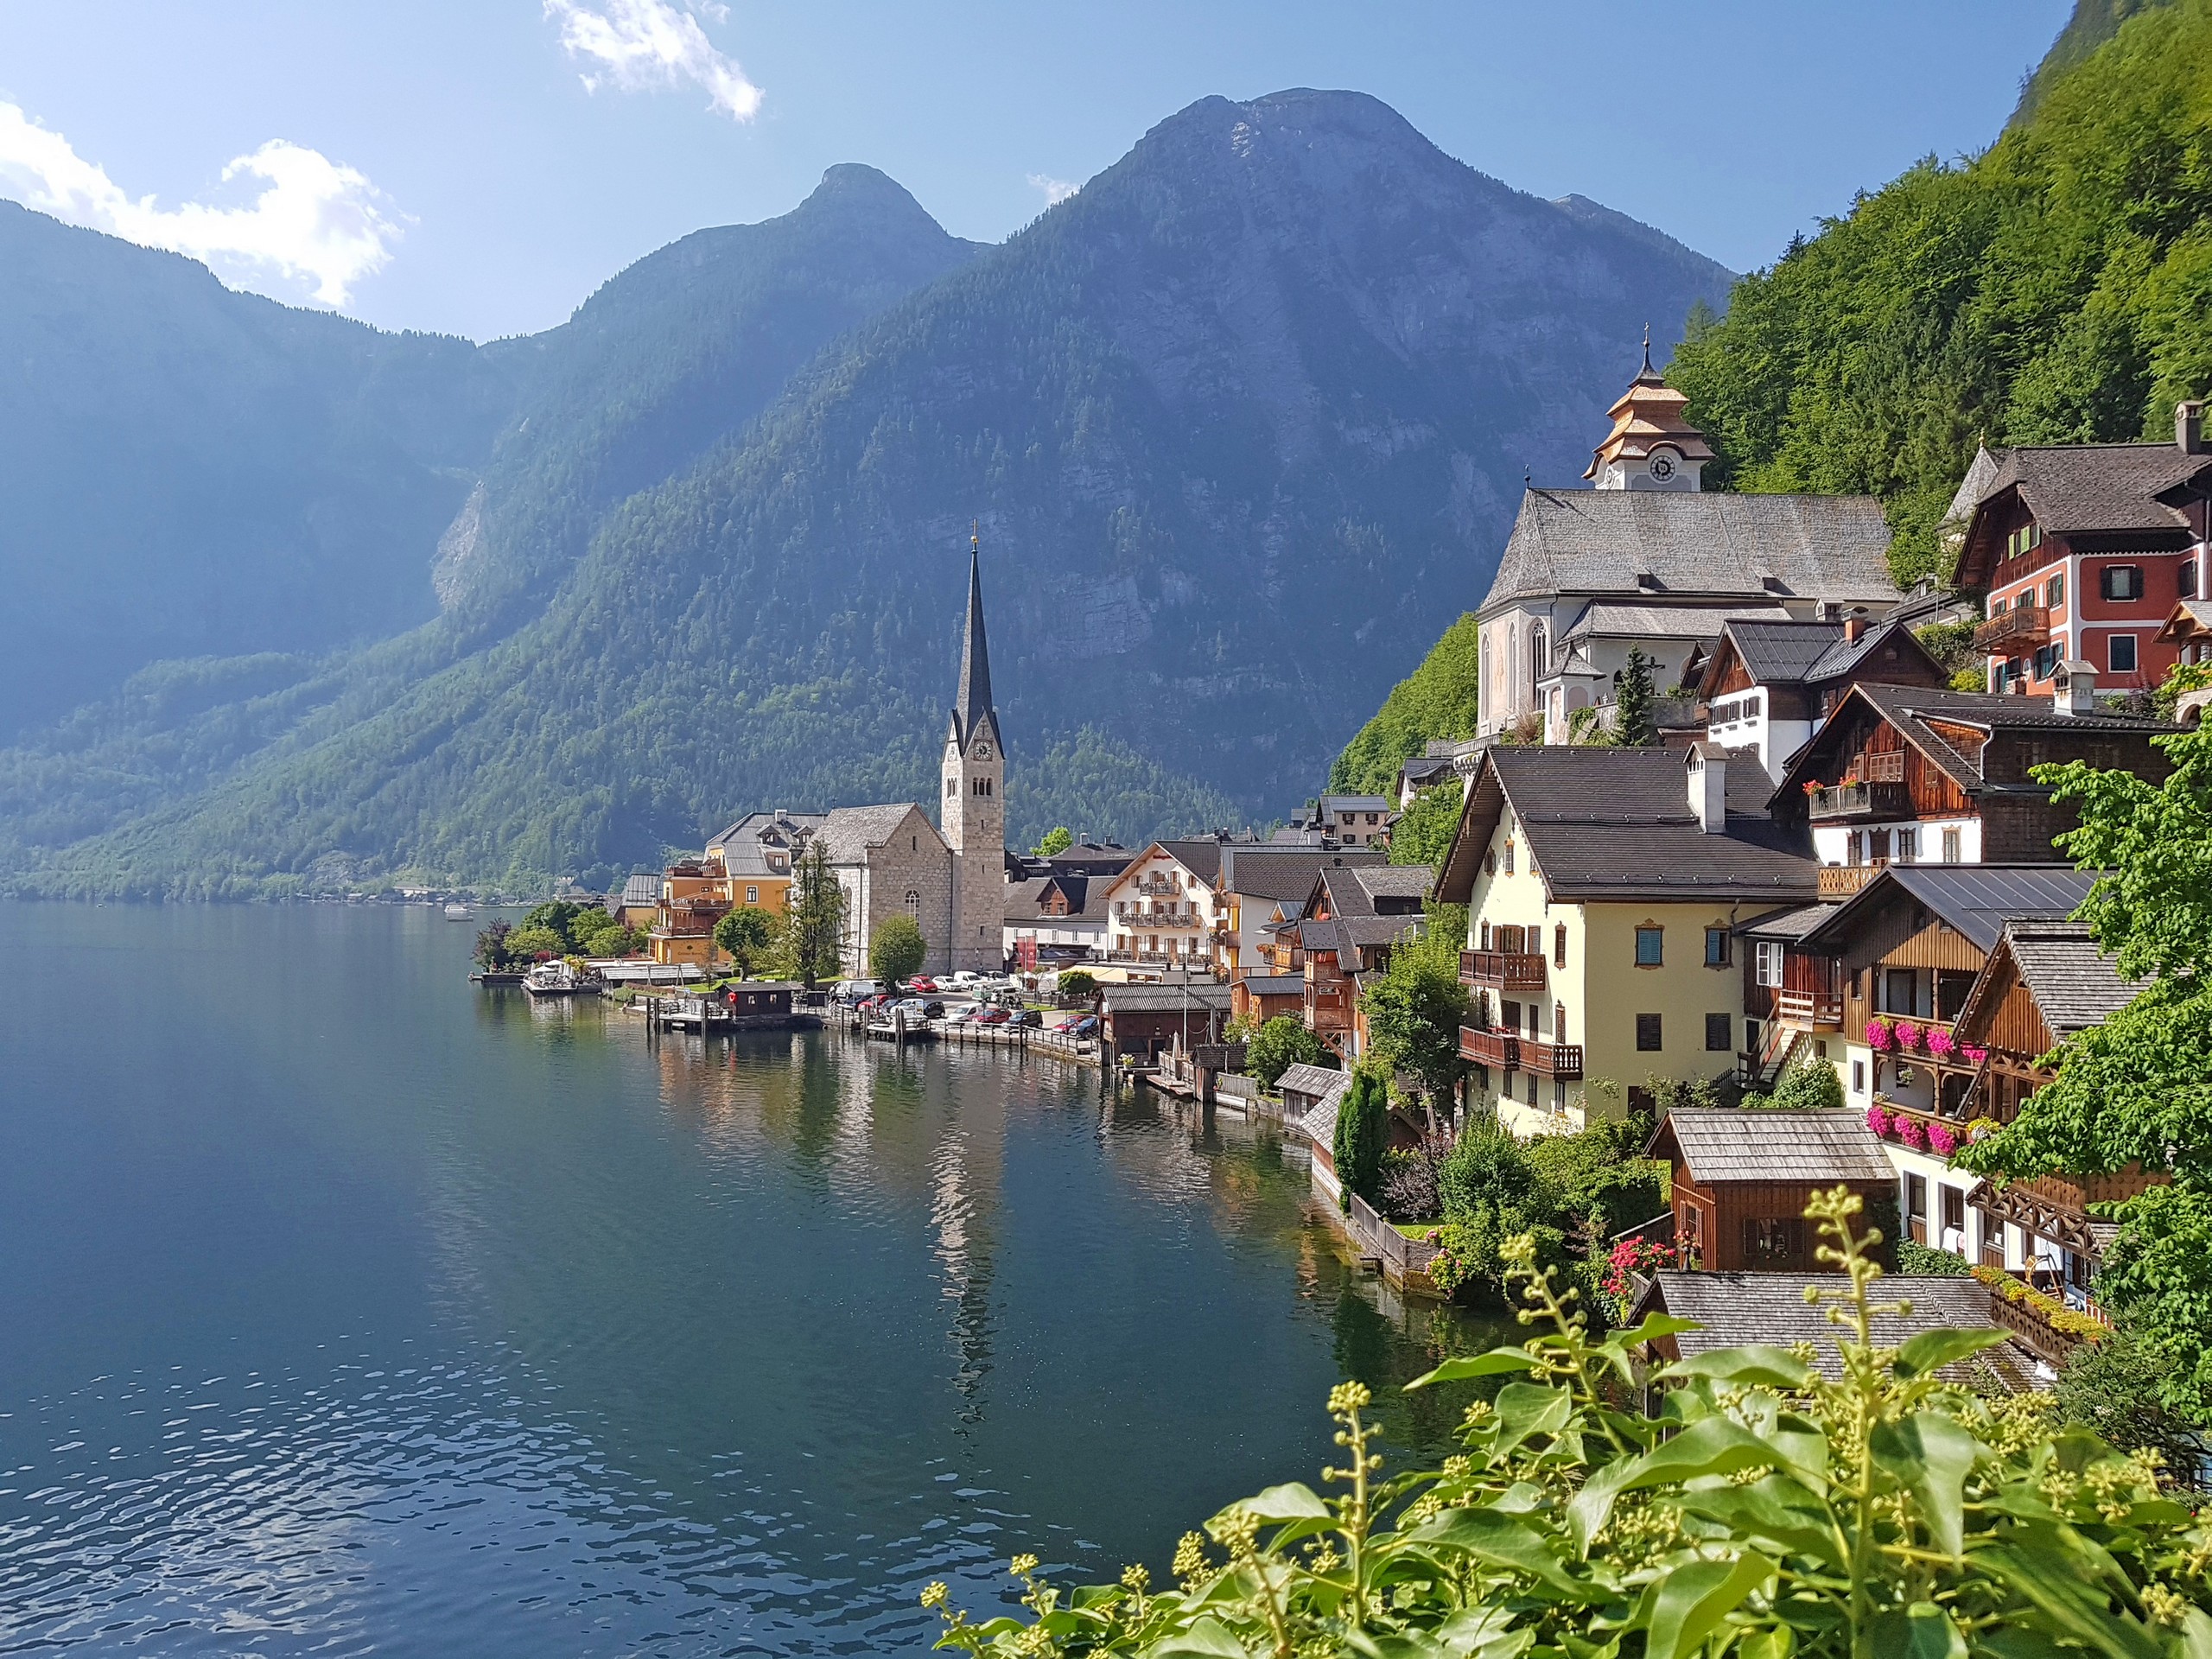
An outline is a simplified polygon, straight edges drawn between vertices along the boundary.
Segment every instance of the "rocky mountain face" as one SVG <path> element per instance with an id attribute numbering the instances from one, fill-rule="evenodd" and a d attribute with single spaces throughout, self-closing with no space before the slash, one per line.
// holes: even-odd
<path id="1" fill-rule="evenodd" d="M 685 263 L 731 231 L 687 238 L 618 280 L 658 298 L 648 323 L 598 296 L 563 332 L 482 353 L 532 412 L 503 430 L 436 562 L 442 619 L 277 691 L 200 711 L 197 731 L 251 732 L 204 782 L 144 792 L 120 828 L 86 836 L 83 766 L 46 749 L 0 758 L 0 788 L 35 771 L 80 807 L 18 837 L 17 866 L 69 890 L 245 892 L 401 871 L 483 880 L 609 873 L 688 842 L 735 809 L 932 796 L 972 521 L 980 521 L 1014 835 L 1062 821 L 1130 837 L 1275 811 L 1305 797 L 1360 718 L 1486 585 L 1524 476 L 1575 478 L 1636 361 L 1643 327 L 1671 342 L 1693 304 L 1726 300 L 1728 272 L 1595 203 L 1532 199 L 1443 156 L 1385 105 L 1357 94 L 1299 91 L 1246 103 L 1207 99 L 1157 126 L 1122 161 L 1004 245 L 979 252 L 944 237 L 889 182 L 858 168 L 823 187 L 872 224 L 896 222 L 911 264 L 868 295 L 918 280 L 817 349 L 764 321 L 717 353 L 683 346 L 722 306 Z M 86 754 L 150 742 L 126 710 L 79 724 Z"/>

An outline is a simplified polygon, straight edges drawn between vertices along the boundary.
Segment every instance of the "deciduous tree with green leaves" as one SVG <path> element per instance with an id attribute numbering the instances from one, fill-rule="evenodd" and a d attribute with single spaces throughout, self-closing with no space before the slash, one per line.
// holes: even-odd
<path id="1" fill-rule="evenodd" d="M 1057 826 L 1044 836 L 1033 849 L 1033 855 L 1042 858 L 1050 858 L 1067 850 L 1073 842 L 1071 832 L 1065 826 Z"/>
<path id="2" fill-rule="evenodd" d="M 712 933 L 715 943 L 735 963 L 740 979 L 749 977 L 753 962 L 770 948 L 777 931 L 778 919 L 766 910 L 754 906 L 740 906 L 718 918 Z"/>
<path id="3" fill-rule="evenodd" d="M 1361 995 L 1361 1008 L 1366 1018 L 1372 1055 L 1392 1071 L 1417 1077 L 1423 1090 L 1438 1102 L 1450 1102 L 1468 1066 L 1459 1055 L 1459 1032 L 1471 1018 L 1468 996 L 1459 978 L 1459 955 L 1465 928 L 1465 910 L 1452 906 L 1433 906 L 1425 931 L 1416 938 L 1409 918 L 1407 936 L 1393 947 L 1387 964 Z"/>
<path id="4" fill-rule="evenodd" d="M 1393 865 L 1434 866 L 1442 861 L 1458 826 L 1464 797 L 1464 779 L 1454 777 L 1418 793 L 1392 826 L 1388 856 Z"/>
<path id="5" fill-rule="evenodd" d="M 1296 1063 L 1318 1065 L 1332 1063 L 1332 1056 L 1318 1037 L 1300 1020 L 1287 1014 L 1279 1014 L 1266 1020 L 1248 1041 L 1246 1057 L 1247 1072 L 1268 1089 L 1274 1089 L 1284 1071 Z"/>
<path id="6" fill-rule="evenodd" d="M 2055 1171 L 2091 1175 L 2139 1167 L 2171 1173 L 2172 1181 L 2119 1207 L 2120 1230 L 2096 1281 L 2100 1300 L 2133 1331 L 2162 1376 L 2164 1403 L 2197 1425 L 2212 1425 L 2212 733 L 2200 730 L 2156 740 L 2174 766 L 2163 784 L 2078 762 L 2037 768 L 2035 776 L 2079 808 L 2080 826 L 2060 839 L 2063 849 L 2085 868 L 2101 871 L 2080 913 L 2123 976 L 2146 980 L 2145 990 L 2119 1013 L 2060 1045 L 2054 1079 L 2027 1099 L 2014 1122 L 1963 1148 L 1957 1162 L 1984 1175 L 2025 1178 Z"/>
<path id="7" fill-rule="evenodd" d="M 869 960 L 872 976 L 893 985 L 899 984 L 920 970 L 927 957 L 927 944 L 917 919 L 901 911 L 884 918 L 874 929 L 870 940 Z"/>

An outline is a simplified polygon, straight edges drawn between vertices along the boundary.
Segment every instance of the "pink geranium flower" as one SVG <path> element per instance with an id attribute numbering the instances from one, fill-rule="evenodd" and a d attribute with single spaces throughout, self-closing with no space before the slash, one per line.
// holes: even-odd
<path id="1" fill-rule="evenodd" d="M 1927 1136 L 1930 1150 L 1947 1160 L 1958 1149 L 1959 1137 L 1949 1127 L 1939 1123 L 1928 1126 Z"/>
<path id="2" fill-rule="evenodd" d="M 1918 1150 L 1925 1146 L 1927 1139 L 1917 1120 L 1900 1114 L 1894 1122 L 1898 1140 L 1909 1148 Z"/>
<path id="3" fill-rule="evenodd" d="M 1880 1105 L 1872 1105 L 1866 1111 L 1866 1122 L 1870 1130 L 1878 1136 L 1886 1136 L 1892 1127 L 1892 1120 L 1890 1114 Z"/>
<path id="4" fill-rule="evenodd" d="M 1930 1055 L 1939 1059 L 1948 1058 L 1956 1050 L 1955 1039 L 1950 1031 L 1939 1027 L 1932 1027 L 1926 1033 L 1926 1046 Z"/>
<path id="5" fill-rule="evenodd" d="M 1890 1021 L 1878 1018 L 1869 1021 L 1866 1030 L 1866 1039 L 1870 1047 L 1878 1052 L 1890 1052 L 1896 1041 L 1896 1030 Z"/>
<path id="6" fill-rule="evenodd" d="M 1912 1020 L 1901 1020 L 1896 1025 L 1896 1034 L 1899 1049 L 1907 1051 L 1919 1048 L 1924 1035 L 1923 1027 Z"/>

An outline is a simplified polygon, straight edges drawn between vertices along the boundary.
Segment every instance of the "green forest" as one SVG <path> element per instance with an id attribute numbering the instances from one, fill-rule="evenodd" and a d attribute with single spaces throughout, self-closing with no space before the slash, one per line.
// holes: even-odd
<path id="1" fill-rule="evenodd" d="M 1984 153 L 1956 161 L 1928 158 L 1734 286 L 1725 315 L 1698 310 L 1667 372 L 1718 452 L 1704 486 L 1751 492 L 1871 493 L 1885 499 L 1894 535 L 1891 563 L 1900 583 L 1948 575 L 1936 532 L 1978 447 L 2168 438 L 2177 401 L 2212 391 L 2212 0 L 2085 0 L 2024 90 L 2019 112 Z M 1472 732 L 1478 664 L 1472 618 L 1462 618 L 1343 750 L 1330 775 L 1332 788 L 1381 789 L 1426 740 Z"/>
<path id="2" fill-rule="evenodd" d="M 2212 388 L 2212 4 L 2195 0 L 2139 11 L 2069 72 L 2056 70 L 2127 8 L 2088 0 L 2051 65 L 2032 81 L 2023 114 L 1981 155 L 1955 162 L 1927 159 L 1737 284 L 1725 317 L 1698 316 L 1668 372 L 1720 455 L 1706 484 L 1748 491 L 1877 493 L 1888 504 L 1897 578 L 1945 577 L 1935 532 L 1977 446 L 2124 441 L 2170 435 L 2175 402 Z"/>

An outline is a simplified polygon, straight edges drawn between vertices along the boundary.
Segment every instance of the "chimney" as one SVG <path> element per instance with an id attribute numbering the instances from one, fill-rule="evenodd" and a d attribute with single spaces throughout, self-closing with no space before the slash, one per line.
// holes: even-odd
<path id="1" fill-rule="evenodd" d="M 1688 802 L 1703 834 L 1723 834 L 1726 830 L 1726 803 L 1725 793 L 1726 753 L 1719 744 L 1701 740 L 1692 745 L 1687 753 Z"/>
<path id="2" fill-rule="evenodd" d="M 2096 672 L 2092 664 L 2084 660 L 2069 660 L 2060 666 L 2053 678 L 2053 702 L 2056 713 L 2070 716 L 2095 713 L 2094 692 Z"/>
<path id="3" fill-rule="evenodd" d="M 2177 404 L 2175 418 L 2176 443 L 2178 449 L 2185 454 L 2201 454 L 2208 452 L 2202 426 L 2203 403 L 2196 400 L 2183 400 Z"/>
<path id="4" fill-rule="evenodd" d="M 1866 623 L 1866 613 L 1863 607 L 1855 607 L 1844 620 L 1845 639 L 1847 642 L 1854 645 L 1859 640 L 1865 632 Z"/>

